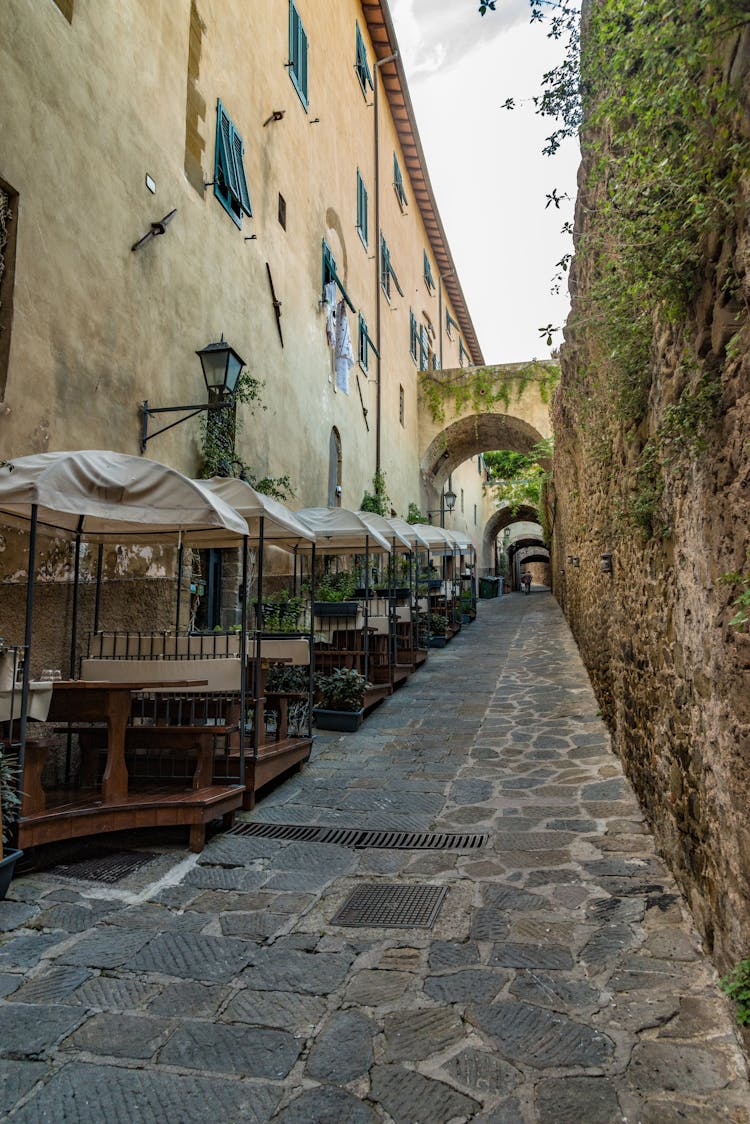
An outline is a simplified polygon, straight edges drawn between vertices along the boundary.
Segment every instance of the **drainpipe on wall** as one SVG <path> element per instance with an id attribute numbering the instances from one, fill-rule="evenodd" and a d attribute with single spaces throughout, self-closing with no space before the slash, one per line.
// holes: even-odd
<path id="1" fill-rule="evenodd" d="M 398 58 L 398 51 L 374 62 L 374 75 L 373 83 L 374 101 L 374 148 L 375 170 L 375 255 L 376 295 L 376 329 L 377 363 L 376 398 L 376 457 L 375 470 L 377 474 L 381 471 L 381 375 L 382 361 L 380 269 L 380 173 L 379 150 L 379 122 L 378 73 L 381 66 Z"/>

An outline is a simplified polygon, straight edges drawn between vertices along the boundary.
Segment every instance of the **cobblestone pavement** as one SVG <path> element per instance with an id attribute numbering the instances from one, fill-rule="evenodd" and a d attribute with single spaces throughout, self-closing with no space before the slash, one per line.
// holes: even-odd
<path id="1" fill-rule="evenodd" d="M 260 803 L 253 818 L 271 822 L 488 832 L 489 842 L 477 852 L 358 850 L 332 845 L 216 835 L 199 857 L 173 845 L 157 845 L 158 857 L 113 889 L 42 873 L 16 879 L 0 913 L 0 1108 L 14 1121 L 178 1122 L 216 1119 L 287 1124 L 450 1124 L 471 1120 L 488 1124 L 579 1124 L 750 1121 L 748 1079 L 728 1008 L 675 887 L 659 857 L 609 743 L 571 635 L 550 595 L 536 594 L 480 604 L 480 617 L 351 736 L 319 738 L 311 765 Z M 342 928 L 331 920 L 352 889 L 366 882 L 443 885 L 448 891 L 434 928 Z"/>

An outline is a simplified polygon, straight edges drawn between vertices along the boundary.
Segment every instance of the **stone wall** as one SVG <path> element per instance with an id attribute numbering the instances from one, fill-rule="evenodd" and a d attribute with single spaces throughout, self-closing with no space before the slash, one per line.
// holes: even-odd
<path id="1" fill-rule="evenodd" d="M 579 643 L 613 739 L 663 851 L 687 895 L 697 922 L 722 969 L 747 956 L 750 943 L 750 642 L 749 629 L 730 625 L 742 584 L 737 576 L 750 574 L 750 334 L 750 235 L 745 198 L 739 198 L 734 222 L 705 243 L 703 284 L 687 315 L 671 325 L 656 319 L 651 351 L 651 387 L 645 416 L 636 424 L 607 425 L 618 410 L 594 327 L 568 331 L 562 358 L 562 379 L 554 405 L 555 448 L 554 483 L 548 495 L 554 591 Z M 718 389 L 719 410 L 707 420 L 701 441 L 677 440 L 653 470 L 644 471 L 644 451 L 686 389 L 695 391 L 708 376 Z M 747 97 L 750 72 L 750 34 L 736 33 L 726 53 Z M 585 161 L 580 178 L 575 229 L 586 230 L 593 200 Z M 571 279 L 575 317 L 590 290 L 592 277 L 579 264 Z M 648 501 L 659 519 L 650 536 L 627 514 Z M 612 554 L 612 573 L 604 572 L 601 555 Z M 748 133 L 748 101 L 741 129 Z"/>

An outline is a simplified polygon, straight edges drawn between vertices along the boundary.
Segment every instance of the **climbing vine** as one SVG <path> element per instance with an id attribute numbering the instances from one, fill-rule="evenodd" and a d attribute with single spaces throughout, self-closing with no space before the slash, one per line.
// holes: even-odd
<path id="1" fill-rule="evenodd" d="M 258 491 L 283 501 L 293 497 L 294 493 L 290 477 L 286 475 L 276 477 L 260 476 L 236 454 L 236 439 L 242 428 L 242 420 L 236 409 L 237 404 L 249 405 L 251 414 L 261 403 L 263 383 L 245 370 L 239 376 L 233 399 L 233 404 L 222 410 L 209 411 L 201 417 L 201 439 L 202 461 L 200 474 L 203 479 L 215 476 L 235 476 L 245 480 Z"/>
<path id="2" fill-rule="evenodd" d="M 420 391 L 434 421 L 442 424 L 446 418 L 446 409 L 449 404 L 455 414 L 459 414 L 469 405 L 477 414 L 494 411 L 500 405 L 506 410 L 510 408 L 514 399 L 518 402 L 530 385 L 536 384 L 543 402 L 548 403 L 559 378 L 559 369 L 555 364 L 533 360 L 529 363 L 516 366 L 483 366 L 451 373 L 443 371 L 424 371 L 419 373 Z"/>
<path id="3" fill-rule="evenodd" d="M 373 475 L 373 491 L 365 491 L 360 506 L 361 510 L 374 513 L 384 517 L 390 513 L 390 499 L 387 493 L 385 474 L 379 470 Z"/>

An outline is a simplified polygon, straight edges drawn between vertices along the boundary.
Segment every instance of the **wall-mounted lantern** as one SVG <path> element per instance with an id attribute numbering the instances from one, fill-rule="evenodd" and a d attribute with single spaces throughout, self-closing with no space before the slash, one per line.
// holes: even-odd
<path id="1" fill-rule="evenodd" d="M 245 362 L 239 355 L 224 339 L 222 334 L 221 340 L 207 345 L 196 353 L 200 360 L 209 400 L 204 404 L 196 404 L 155 408 L 149 407 L 148 400 L 143 401 L 142 413 L 141 453 L 145 452 L 149 440 L 203 412 L 223 410 L 233 406 L 238 379 Z M 184 416 L 150 434 L 148 432 L 148 420 L 151 415 L 181 411 Z"/>
<path id="2" fill-rule="evenodd" d="M 568 561 L 571 566 L 578 568 L 580 565 L 580 560 L 579 556 L 574 556 L 570 555 L 572 556 L 568 556 Z"/>
<path id="3" fill-rule="evenodd" d="M 601 573 L 613 573 L 613 559 L 611 553 L 603 553 L 601 556 Z"/>

